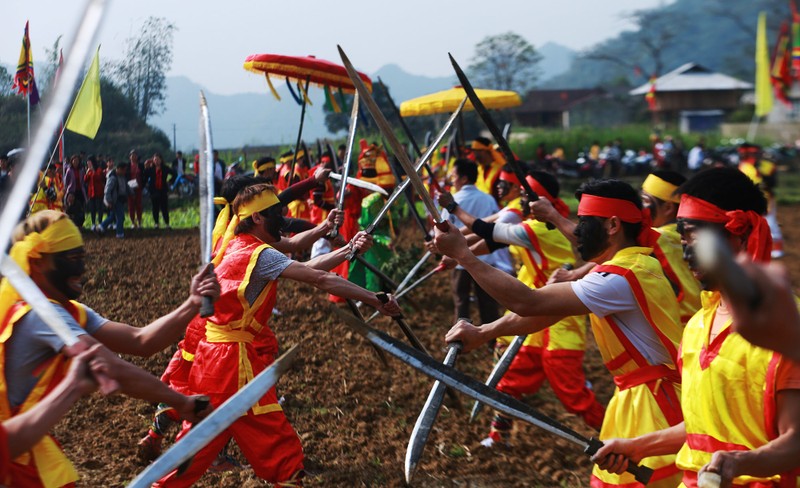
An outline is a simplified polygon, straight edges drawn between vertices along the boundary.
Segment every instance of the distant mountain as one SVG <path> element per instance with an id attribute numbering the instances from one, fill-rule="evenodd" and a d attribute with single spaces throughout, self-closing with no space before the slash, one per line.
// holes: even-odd
<path id="1" fill-rule="evenodd" d="M 542 73 L 540 77 L 540 81 L 544 82 L 567 71 L 577 54 L 575 51 L 565 46 L 553 42 L 549 42 L 536 49 L 542 55 L 542 59 L 540 66 Z"/>
<path id="2" fill-rule="evenodd" d="M 264 93 L 246 93 L 231 95 L 218 95 L 205 90 L 211 117 L 214 146 L 222 148 L 234 148 L 251 145 L 295 144 L 301 109 L 294 101 L 283 83 L 275 83 L 282 100 L 277 102 L 265 87 Z M 164 131 L 172 139 L 174 123 L 178 149 L 187 150 L 196 148 L 198 144 L 199 91 L 204 88 L 185 77 L 167 77 L 166 109 L 162 114 L 152 117 L 149 123 Z M 396 65 L 386 65 L 370 76 L 376 83 L 379 76 L 387 86 L 393 98 L 398 104 L 405 100 L 452 87 L 456 77 L 428 77 L 409 74 Z M 325 127 L 324 94 L 321 89 L 311 88 L 308 94 L 313 106 L 307 108 L 302 137 L 307 141 L 332 136 Z M 345 136 L 343 132 L 336 136 Z"/>

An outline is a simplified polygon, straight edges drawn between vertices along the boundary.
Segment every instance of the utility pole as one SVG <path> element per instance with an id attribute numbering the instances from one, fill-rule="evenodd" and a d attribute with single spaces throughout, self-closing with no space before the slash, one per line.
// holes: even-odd
<path id="1" fill-rule="evenodd" d="M 176 135 L 176 125 L 177 124 L 173 123 L 173 154 L 177 152 Z"/>

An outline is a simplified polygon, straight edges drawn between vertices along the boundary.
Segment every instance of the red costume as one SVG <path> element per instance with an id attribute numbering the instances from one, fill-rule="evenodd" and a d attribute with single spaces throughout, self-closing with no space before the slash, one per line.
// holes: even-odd
<path id="1" fill-rule="evenodd" d="M 277 341 L 268 324 L 277 295 L 277 281 L 267 282 L 255 297 L 251 296 L 252 286 L 261 286 L 250 282 L 251 275 L 262 252 L 271 247 L 250 234 L 241 234 L 233 238 L 225 251 L 224 258 L 215 269 L 223 292 L 215 305 L 216 312 L 205 324 L 205 335 L 200 338 L 188 378 L 188 385 L 191 391 L 208 395 L 213 405 L 220 405 L 272 363 L 278 351 Z M 256 474 L 260 477 L 274 483 L 294 481 L 303 470 L 303 454 L 299 439 L 283 414 L 273 387 L 243 416 L 196 454 L 189 468 L 181 476 L 171 473 L 158 482 L 157 486 L 189 486 L 202 476 L 231 437 L 234 438 Z M 179 440 L 190 430 L 191 424 L 184 424 Z M 173 373 L 171 382 L 181 379 Z"/>

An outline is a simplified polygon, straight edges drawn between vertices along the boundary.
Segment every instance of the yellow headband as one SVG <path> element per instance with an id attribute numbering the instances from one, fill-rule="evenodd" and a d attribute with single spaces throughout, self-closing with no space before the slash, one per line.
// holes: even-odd
<path id="1" fill-rule="evenodd" d="M 56 253 L 82 247 L 83 241 L 80 232 L 71 220 L 66 217 L 51 224 L 41 233 L 35 232 L 29 234 L 12 246 L 9 253 L 10 257 L 21 267 L 26 274 L 30 275 L 29 258 L 40 258 L 42 254 Z M 0 283 L 0 320 L 3 320 L 12 306 L 21 299 L 14 288 L 8 282 L 4 277 Z"/>
<path id="2" fill-rule="evenodd" d="M 235 234 L 235 230 L 240 221 L 255 214 L 280 203 L 278 197 L 271 191 L 265 190 L 260 193 L 251 201 L 239 207 L 236 215 L 232 215 L 221 237 L 217 237 L 219 234 L 219 229 L 215 225 L 214 236 L 214 248 L 218 247 L 212 261 L 215 266 L 218 266 L 221 261 L 230 242 L 233 238 Z M 218 217 L 217 225 L 222 225 Z M 222 242 L 217 246 L 220 238 Z"/>
<path id="3" fill-rule="evenodd" d="M 681 197 L 673 195 L 678 186 L 672 184 L 653 174 L 649 174 L 642 185 L 642 190 L 651 195 L 664 201 L 679 203 Z"/>
<path id="4" fill-rule="evenodd" d="M 255 213 L 260 212 L 279 203 L 279 198 L 271 191 L 265 190 L 260 193 L 251 201 L 239 207 L 237 211 L 237 217 L 241 220 L 251 216 Z"/>
<path id="5" fill-rule="evenodd" d="M 259 165 L 257 160 L 252 162 L 252 166 L 256 174 L 257 175 L 258 175 L 268 168 L 274 168 L 276 164 L 274 160 L 265 162 L 263 164 Z"/>

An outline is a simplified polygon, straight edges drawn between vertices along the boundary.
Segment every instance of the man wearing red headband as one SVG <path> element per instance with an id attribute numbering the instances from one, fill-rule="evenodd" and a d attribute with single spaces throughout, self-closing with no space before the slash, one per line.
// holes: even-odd
<path id="1" fill-rule="evenodd" d="M 535 394 L 546 380 L 567 410 L 581 416 L 589 426 L 600 429 L 605 409 L 596 399 L 594 393 L 587 387 L 583 366 L 586 333 L 585 316 L 569 316 L 543 331 L 529 335 L 498 386 L 498 390 L 516 397 Z M 491 222 L 471 216 L 457 207 L 454 214 L 485 241 L 487 252 L 509 244 L 523 264 L 516 278 L 531 288 L 540 288 L 546 285 L 554 271 L 566 264 L 573 265 L 575 260 L 571 243 L 557 229 L 549 230 L 545 223 L 532 219 L 515 225 L 501 222 Z M 534 171 L 525 179 L 540 198 L 547 198 L 567 217 L 570 210 L 558 196 L 560 189 L 558 181 L 549 173 Z M 481 444 L 489 448 L 496 442 L 508 442 L 513 425 L 511 418 L 496 411 L 489 436 Z M 496 344 L 503 350 L 514 337 L 501 337 Z M 482 253 L 473 246 L 475 254 Z"/>
<path id="2" fill-rule="evenodd" d="M 513 313 L 479 328 L 460 320 L 447 334 L 446 341 L 462 341 L 466 352 L 498 336 L 528 334 L 543 330 L 567 316 L 590 314 L 594 335 L 606 365 L 614 377 L 617 388 L 608 406 L 599 438 L 636 436 L 678 424 L 682 421 L 679 402 L 680 388 L 676 362 L 681 330 L 674 294 L 657 260 L 649 256 L 654 238 L 637 192 L 627 183 L 614 180 L 600 180 L 586 183 L 577 191 L 579 223 L 575 230 L 579 252 L 583 260 L 603 263 L 582 279 L 569 283 L 553 283 L 541 288 L 533 289 L 479 261 L 469 250 L 460 233 L 437 231 L 435 242 L 440 251 L 457 260 L 485 290 Z M 650 486 L 675 487 L 681 479 L 672 454 L 645 458 L 642 463 L 655 470 Z M 634 478 L 629 474 L 613 474 L 594 467 L 591 486 L 633 486 Z M 637 422 L 622 422 L 634 417 Z"/>
<path id="3" fill-rule="evenodd" d="M 694 245 L 697 229 L 709 228 L 719 231 L 734 254 L 746 255 L 750 260 L 763 263 L 770 260 L 771 240 L 768 225 L 762 216 L 766 211 L 766 201 L 762 193 L 744 174 L 729 168 L 719 168 L 698 173 L 678 189 L 681 199 L 678 221 L 689 264 L 707 290 L 702 293 L 703 307 L 688 323 L 682 338 L 679 361 L 684 394 L 680 402 L 685 420 L 671 428 L 629 439 L 614 439 L 594 456 L 603 467 L 618 472 L 626 466 L 625 455 L 634 460 L 654 454 L 678 453 L 676 463 L 683 472 L 683 486 L 694 487 L 703 473 L 715 473 L 722 478 L 721 486 L 798 486 L 800 476 L 800 366 L 775 352 L 752 345 L 732 329 L 731 309 L 715 284 L 696 267 Z"/>

